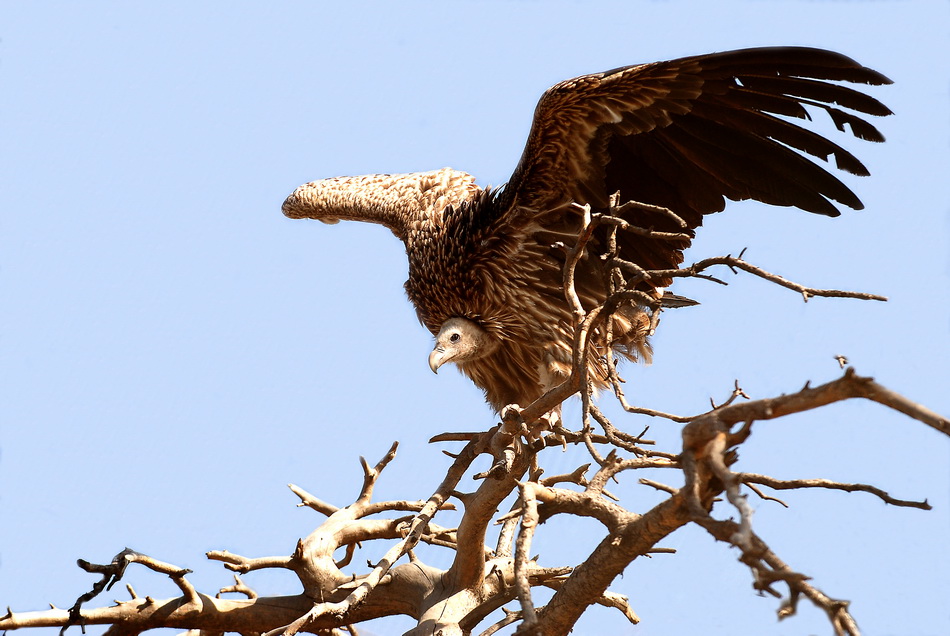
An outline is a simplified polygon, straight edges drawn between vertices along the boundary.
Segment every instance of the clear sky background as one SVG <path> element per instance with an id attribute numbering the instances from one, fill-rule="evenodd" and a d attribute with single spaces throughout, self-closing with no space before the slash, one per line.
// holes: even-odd
<path id="1" fill-rule="evenodd" d="M 328 176 L 455 167 L 475 174 L 483 186 L 503 184 L 519 158 L 537 97 L 557 80 L 628 64 L 756 45 L 810 45 L 838 50 L 892 77 L 895 85 L 871 91 L 897 114 L 877 122 L 889 141 L 881 146 L 836 136 L 870 166 L 872 178 L 847 180 L 868 206 L 835 219 L 755 205 L 734 206 L 702 228 L 688 261 L 748 248 L 748 260 L 806 284 L 882 293 L 889 303 L 801 298 L 749 277 L 729 277 L 729 288 L 694 281 L 675 288 L 703 305 L 667 314 L 655 339 L 655 364 L 626 369 L 629 396 L 635 403 L 686 414 L 727 396 L 736 377 L 752 397 L 767 397 L 839 377 L 835 354 L 845 354 L 859 371 L 945 414 L 950 413 L 950 262 L 948 210 L 950 183 L 950 5 L 946 2 L 272 2 L 5 2 L 0 2 L 0 605 L 19 611 L 69 605 L 95 581 L 73 565 L 77 557 L 103 563 L 127 546 L 194 571 L 192 581 L 205 593 L 230 583 L 230 573 L 202 556 L 213 548 L 254 556 L 289 553 L 318 520 L 284 486 L 291 481 L 340 506 L 352 501 L 360 486 L 359 454 L 375 462 L 395 439 L 403 444 L 377 489 L 380 498 L 426 498 L 438 485 L 448 460 L 425 440 L 444 430 L 484 430 L 494 421 L 478 390 L 451 368 L 435 377 L 425 363 L 432 342 L 401 290 L 407 266 L 401 244 L 382 227 L 350 223 L 331 227 L 282 217 L 280 202 L 299 183 Z M 782 494 L 792 509 L 756 500 L 755 526 L 780 556 L 832 596 L 848 599 L 865 634 L 950 634 L 948 439 L 878 405 L 855 402 L 755 426 L 738 468 L 785 478 L 817 477 L 874 483 L 897 497 L 929 499 L 933 512 L 888 507 L 871 495 L 813 491 Z M 635 562 L 613 588 L 628 595 L 644 622 L 631 628 L 614 612 L 595 608 L 577 628 L 578 634 L 830 634 L 825 618 L 806 604 L 794 619 L 775 623 L 776 599 L 757 597 L 735 552 L 693 528 L 662 542 L 681 553 Z M 555 520 L 539 544 L 542 566 L 576 563 L 602 536 L 599 526 L 578 520 Z M 262 573 L 245 577 L 261 594 L 293 594 L 299 589 L 290 574 Z M 629 475 L 617 490 L 630 508 L 644 511 L 660 498 Z M 178 593 L 163 577 L 132 570 L 136 591 L 161 598 Z M 679 427 L 659 420 L 650 433 L 669 450 L 677 450 Z M 550 452 L 548 475 L 584 462 L 582 454 Z M 403 618 L 370 628 L 376 634 L 401 633 L 411 622 Z M 617 424 L 638 432 L 645 422 L 617 415 Z M 445 552 L 424 557 L 445 568 Z"/>

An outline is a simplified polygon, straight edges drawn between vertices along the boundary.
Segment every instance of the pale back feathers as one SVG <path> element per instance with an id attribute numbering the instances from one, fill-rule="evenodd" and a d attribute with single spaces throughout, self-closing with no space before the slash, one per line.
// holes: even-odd
<path id="1" fill-rule="evenodd" d="M 724 209 L 726 199 L 751 199 L 834 217 L 840 213 L 834 202 L 858 209 L 862 203 L 839 179 L 800 154 L 804 152 L 859 176 L 868 170 L 849 151 L 791 121 L 811 119 L 806 107 L 825 112 L 839 129 L 869 141 L 883 141 L 883 136 L 858 114 L 885 116 L 891 112 L 878 101 L 839 82 L 886 84 L 887 78 L 839 54 L 815 49 L 776 48 L 740 50 L 630 67 L 572 79 L 547 90 L 539 102 L 523 156 L 508 185 L 498 190 L 479 189 L 470 175 L 448 169 L 422 173 L 325 179 L 300 186 L 283 204 L 286 216 L 334 222 L 343 218 L 387 225 L 405 244 L 410 266 L 406 290 L 422 321 L 464 373 L 486 392 L 489 403 L 497 410 L 511 403 L 526 404 L 569 375 L 574 321 L 561 288 L 564 251 L 557 244 L 574 244 L 581 227 L 582 213 L 571 203 L 588 204 L 596 211 L 606 210 L 611 194 L 620 193 L 620 202 L 637 201 L 672 209 L 686 226 L 659 212 L 632 210 L 624 219 L 640 227 L 691 233 L 706 215 Z M 632 303 L 615 314 L 608 343 L 606 328 L 593 335 L 595 346 L 588 361 L 590 377 L 601 386 L 607 380 L 602 358 L 609 346 L 634 359 L 649 357 L 647 317 Z M 622 231 L 618 236 L 619 256 L 649 270 L 677 267 L 688 240 L 667 241 Z M 605 273 L 599 256 L 607 250 L 607 232 L 596 231 L 576 272 L 576 292 L 587 309 L 606 299 Z M 479 343 L 441 342 L 442 335 L 461 325 L 457 335 L 479 339 Z M 656 277 L 639 285 L 649 294 L 671 282 Z M 434 367 L 446 361 L 433 352 Z"/>

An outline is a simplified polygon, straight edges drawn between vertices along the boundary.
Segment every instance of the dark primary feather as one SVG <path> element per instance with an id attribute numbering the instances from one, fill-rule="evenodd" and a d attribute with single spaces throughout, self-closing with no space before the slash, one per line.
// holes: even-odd
<path id="1" fill-rule="evenodd" d="M 700 227 L 704 215 L 723 210 L 726 200 L 752 199 L 778 206 L 792 206 L 826 216 L 839 216 L 839 206 L 861 209 L 860 199 L 830 171 L 830 165 L 855 175 L 868 175 L 867 169 L 851 152 L 805 127 L 814 114 L 826 113 L 837 128 L 867 141 L 883 141 L 883 136 L 862 117 L 890 115 L 883 103 L 840 82 L 876 85 L 891 83 L 886 77 L 837 53 L 809 48 L 759 48 L 711 54 L 622 68 L 567 80 L 546 91 L 539 102 L 521 160 L 508 184 L 498 191 L 481 190 L 469 175 L 447 169 L 426 173 L 329 179 L 300 186 L 284 203 L 285 215 L 326 220 L 351 219 L 383 223 L 405 242 L 410 263 L 406 290 L 426 328 L 438 336 L 434 367 L 451 359 L 482 388 L 495 410 L 509 403 L 527 404 L 569 374 L 573 322 L 561 288 L 563 253 L 551 248 L 556 243 L 572 244 L 581 228 L 581 212 L 570 203 L 588 204 L 596 211 L 606 210 L 611 196 L 668 208 L 685 221 L 687 234 Z M 649 357 L 644 311 L 632 305 L 620 311 L 612 324 L 613 341 L 606 342 L 606 329 L 594 335 L 597 346 L 589 362 L 591 377 L 602 384 L 607 379 L 599 357 L 612 345 L 630 358 Z M 621 231 L 618 235 L 620 256 L 649 270 L 679 266 L 687 241 L 670 242 Z M 596 255 L 606 251 L 606 229 L 598 229 L 576 273 L 577 293 L 587 308 L 606 298 L 603 269 Z M 627 214 L 626 220 L 637 226 L 676 232 L 685 230 L 666 214 L 638 209 Z M 455 349 L 449 339 L 471 336 L 486 346 Z M 652 280 L 640 286 L 649 292 L 669 284 L 669 280 Z M 444 333 L 443 324 L 454 317 L 467 320 L 452 322 L 453 334 Z"/>

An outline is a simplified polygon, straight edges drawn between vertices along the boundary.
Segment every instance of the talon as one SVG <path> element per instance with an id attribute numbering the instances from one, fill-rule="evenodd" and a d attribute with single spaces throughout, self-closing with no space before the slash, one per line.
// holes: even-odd
<path id="1" fill-rule="evenodd" d="M 509 404 L 503 408 L 500 414 L 502 420 L 507 423 L 512 422 L 523 422 L 523 419 L 521 415 L 522 409 L 518 404 Z"/>

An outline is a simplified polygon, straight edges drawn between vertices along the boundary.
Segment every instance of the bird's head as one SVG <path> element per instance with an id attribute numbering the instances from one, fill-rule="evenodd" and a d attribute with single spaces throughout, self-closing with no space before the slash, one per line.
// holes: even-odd
<path id="1" fill-rule="evenodd" d="M 495 351 L 499 345 L 499 341 L 474 321 L 459 317 L 453 317 L 444 322 L 436 338 L 436 346 L 430 354 L 428 359 L 429 365 L 433 372 L 437 372 L 442 365 L 448 362 L 458 363 L 477 359 L 489 355 Z"/>

